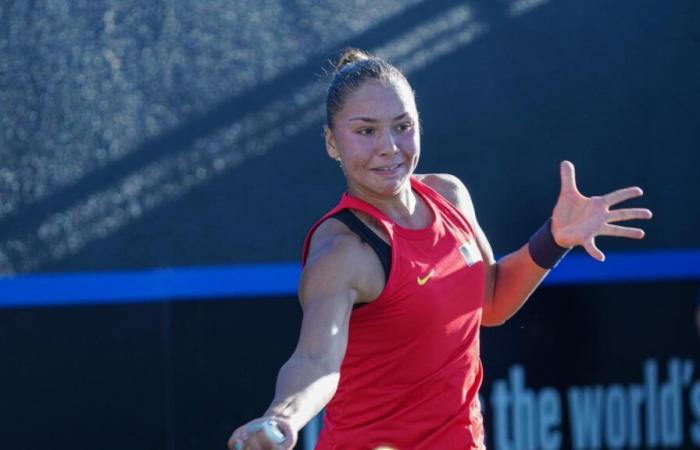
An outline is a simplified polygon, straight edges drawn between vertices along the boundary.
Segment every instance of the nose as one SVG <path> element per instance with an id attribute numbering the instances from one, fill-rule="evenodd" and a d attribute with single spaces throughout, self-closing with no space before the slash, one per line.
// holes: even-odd
<path id="1" fill-rule="evenodd" d="M 385 155 L 393 155 L 399 153 L 399 148 L 397 144 L 397 140 L 393 133 L 391 129 L 384 131 L 382 140 L 380 144 L 380 154 Z"/>

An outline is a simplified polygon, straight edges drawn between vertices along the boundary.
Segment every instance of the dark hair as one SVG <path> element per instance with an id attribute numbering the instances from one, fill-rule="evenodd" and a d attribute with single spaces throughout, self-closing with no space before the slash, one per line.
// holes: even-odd
<path id="1" fill-rule="evenodd" d="M 362 50 L 354 48 L 344 50 L 335 65 L 332 79 L 328 88 L 326 101 L 327 121 L 328 126 L 332 128 L 334 115 L 342 108 L 349 94 L 358 88 L 366 81 L 372 79 L 385 83 L 401 81 L 411 88 L 407 80 L 401 71 L 391 64 L 383 59 L 372 55 Z"/>

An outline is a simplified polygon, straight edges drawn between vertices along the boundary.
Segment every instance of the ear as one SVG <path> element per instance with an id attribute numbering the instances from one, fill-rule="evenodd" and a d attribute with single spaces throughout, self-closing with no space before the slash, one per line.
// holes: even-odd
<path id="1" fill-rule="evenodd" d="M 331 159 L 338 160 L 341 158 L 337 150 L 332 130 L 330 129 L 328 125 L 324 125 L 324 137 L 326 149 L 327 153 Z"/>

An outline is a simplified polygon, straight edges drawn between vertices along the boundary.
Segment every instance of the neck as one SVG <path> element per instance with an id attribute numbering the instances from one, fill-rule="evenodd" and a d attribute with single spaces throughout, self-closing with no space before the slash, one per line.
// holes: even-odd
<path id="1" fill-rule="evenodd" d="M 348 187 L 348 191 L 351 195 L 360 199 L 370 204 L 380 210 L 395 222 L 406 228 L 419 229 L 428 226 L 431 216 L 425 204 L 414 192 L 411 187 L 410 181 L 407 179 L 405 183 L 395 194 L 388 196 L 381 196 L 350 185 Z"/>

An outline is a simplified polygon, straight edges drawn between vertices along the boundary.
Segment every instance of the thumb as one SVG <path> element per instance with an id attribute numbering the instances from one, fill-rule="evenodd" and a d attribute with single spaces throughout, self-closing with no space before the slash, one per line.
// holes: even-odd
<path id="1" fill-rule="evenodd" d="M 267 421 L 264 431 L 267 439 L 275 444 L 275 448 L 286 450 L 292 450 L 296 444 L 297 434 L 289 423 L 285 420 L 273 419 Z"/>
<path id="2" fill-rule="evenodd" d="M 575 169 L 574 164 L 567 160 L 563 160 L 560 165 L 561 192 L 570 192 L 579 193 L 576 185 Z"/>
<path id="3" fill-rule="evenodd" d="M 595 238 L 593 237 L 583 243 L 583 246 L 589 255 L 598 261 L 601 262 L 605 261 L 605 256 L 603 252 L 598 248 L 595 242 Z"/>

